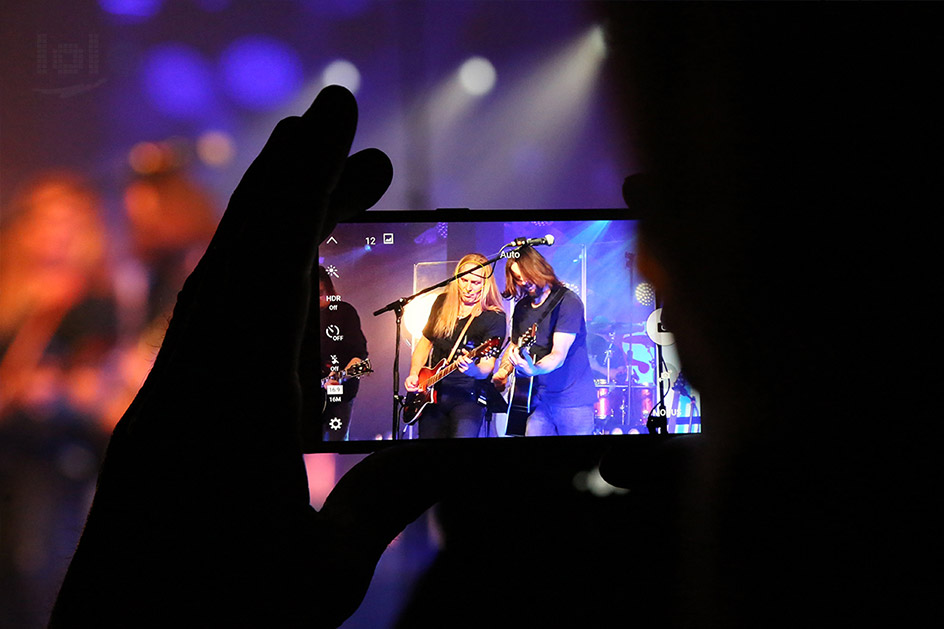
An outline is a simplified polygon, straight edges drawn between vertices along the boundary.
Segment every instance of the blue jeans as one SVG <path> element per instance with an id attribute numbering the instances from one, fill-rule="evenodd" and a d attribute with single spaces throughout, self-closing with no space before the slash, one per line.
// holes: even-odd
<path id="1" fill-rule="evenodd" d="M 473 438 L 478 437 L 482 426 L 486 408 L 477 402 L 477 398 L 472 391 L 443 388 L 437 391 L 437 403 L 426 407 L 418 422 L 418 438 Z"/>
<path id="2" fill-rule="evenodd" d="M 527 421 L 526 436 L 573 435 L 588 435 L 592 433 L 594 426 L 594 409 L 593 405 L 574 407 L 555 407 L 547 404 L 543 401 L 538 401 L 537 405 Z"/>

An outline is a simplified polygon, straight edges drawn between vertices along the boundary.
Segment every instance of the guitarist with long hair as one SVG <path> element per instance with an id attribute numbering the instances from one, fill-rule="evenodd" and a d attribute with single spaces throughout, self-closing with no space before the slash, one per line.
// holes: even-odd
<path id="1" fill-rule="evenodd" d="M 525 435 L 531 436 L 591 434 L 594 426 L 594 406 L 596 394 L 587 348 L 587 332 L 583 304 L 578 295 L 564 286 L 551 265 L 534 247 L 526 246 L 519 249 L 519 257 L 506 261 L 506 286 L 503 297 L 516 299 L 512 322 L 511 342 L 493 379 L 497 387 L 503 390 L 512 371 L 516 374 L 516 390 L 526 379 L 534 379 L 529 384 L 530 395 L 527 402 Z M 518 347 L 523 336 L 529 336 L 529 347 Z M 509 412 L 509 428 L 514 423 Z"/>
<path id="2" fill-rule="evenodd" d="M 468 350 L 493 338 L 504 339 L 506 328 L 506 318 L 500 294 L 493 276 L 494 269 L 486 265 L 487 257 L 478 253 L 472 253 L 463 257 L 456 266 L 455 275 L 470 270 L 474 271 L 450 283 L 445 291 L 437 297 L 431 309 L 427 323 L 413 350 L 410 373 L 405 382 L 405 388 L 412 393 L 421 392 L 422 384 L 420 376 L 427 363 L 435 365 L 444 360 L 444 366 L 456 365 L 454 370 L 435 384 L 436 402 L 423 407 L 418 423 L 419 438 L 478 437 L 483 423 L 486 408 L 477 401 L 482 381 L 490 377 L 495 363 L 495 356 L 489 355 L 474 361 L 468 354 Z"/>

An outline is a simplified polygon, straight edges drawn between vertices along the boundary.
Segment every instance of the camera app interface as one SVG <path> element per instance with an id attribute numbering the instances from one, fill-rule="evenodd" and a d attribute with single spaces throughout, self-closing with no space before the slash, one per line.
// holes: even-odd
<path id="1" fill-rule="evenodd" d="M 671 331 L 663 328 L 655 291 L 636 268 L 636 222 L 629 220 L 463 221 L 341 223 L 319 248 L 321 396 L 321 435 L 326 442 L 403 439 L 486 438 L 701 432 L 700 399 L 682 374 Z"/>

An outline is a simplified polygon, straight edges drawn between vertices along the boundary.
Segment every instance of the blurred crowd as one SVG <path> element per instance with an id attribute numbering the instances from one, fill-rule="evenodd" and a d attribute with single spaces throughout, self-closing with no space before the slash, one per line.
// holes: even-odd
<path id="1" fill-rule="evenodd" d="M 179 288 L 209 242 L 220 213 L 210 194 L 171 159 L 166 165 L 130 177 L 119 186 L 117 208 L 108 207 L 103 188 L 77 172 L 44 172 L 21 184 L 3 210 L 0 228 L 0 617 L 2 625 L 20 627 L 43 626 L 81 532 L 108 437 L 145 378 L 156 355 Z"/>

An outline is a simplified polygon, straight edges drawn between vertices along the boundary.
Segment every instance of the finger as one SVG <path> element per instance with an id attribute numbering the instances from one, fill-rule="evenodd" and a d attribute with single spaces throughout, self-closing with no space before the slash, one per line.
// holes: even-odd
<path id="1" fill-rule="evenodd" d="M 372 454 L 349 471 L 338 483 L 327 499 L 317 518 L 321 552 L 317 559 L 319 569 L 332 575 L 325 598 L 335 601 L 338 618 L 332 620 L 338 625 L 357 608 L 365 593 L 377 562 L 388 545 L 406 526 L 439 500 L 458 479 L 457 470 L 464 468 L 459 462 L 467 450 L 444 444 L 405 443 L 393 448 Z M 410 482 L 421 478 L 423 482 Z"/>
<path id="2" fill-rule="evenodd" d="M 282 290 L 296 288 L 296 282 L 310 273 L 323 222 L 328 211 L 331 197 L 344 172 L 357 123 L 357 106 L 352 95 L 341 87 L 333 86 L 322 91 L 303 117 L 284 119 L 272 134 L 278 149 L 250 183 L 247 200 L 256 210 L 250 213 L 235 245 L 242 254 L 236 258 L 237 281 L 247 283 L 235 289 L 231 296 L 237 300 L 248 294 L 286 295 Z"/>
<path id="3" fill-rule="evenodd" d="M 331 232 L 339 221 L 352 217 L 373 206 L 382 196 L 388 188 L 393 176 L 392 164 L 386 154 L 377 149 L 366 149 L 347 158 L 340 178 L 332 193 L 327 210 L 322 215 L 317 241 L 322 242 Z M 299 353 L 299 373 L 304 391 L 308 390 L 319 375 L 321 333 L 320 308 L 318 302 L 320 276 L 316 269 L 311 269 L 309 294 L 312 298 L 308 308 L 308 316 Z M 320 415 L 320 400 L 305 396 L 303 413 L 305 417 Z"/>
<path id="4" fill-rule="evenodd" d="M 357 108 L 352 95 L 341 87 L 323 89 L 304 116 L 283 119 L 232 195 L 226 217 L 198 269 L 197 282 L 191 282 L 190 293 L 182 295 L 174 318 L 186 323 L 191 348 L 216 360 L 229 353 L 233 359 L 250 358 L 258 365 L 274 361 L 285 365 L 296 360 L 301 329 L 308 306 L 308 280 L 328 202 L 343 172 L 356 126 Z M 194 319 L 188 311 L 193 301 L 200 299 L 199 319 Z M 236 339 L 249 343 L 237 348 Z M 259 335 L 261 329 L 272 334 Z"/>
<path id="5" fill-rule="evenodd" d="M 346 161 L 342 175 L 331 196 L 328 210 L 325 214 L 319 235 L 319 242 L 323 241 L 339 222 L 349 219 L 374 206 L 388 189 L 393 177 L 393 167 L 387 155 L 378 149 L 370 148 L 351 155 Z"/>
<path id="6" fill-rule="evenodd" d="M 323 551 L 319 565 L 328 569 L 332 577 L 328 585 L 332 599 L 338 601 L 339 613 L 352 612 L 363 597 L 377 561 L 384 550 L 399 532 L 435 503 L 456 496 L 477 495 L 483 486 L 482 473 L 495 478 L 517 478 L 522 471 L 567 469 L 565 461 L 577 458 L 598 461 L 597 444 L 590 445 L 592 452 L 568 444 L 525 443 L 502 440 L 474 443 L 469 440 L 451 440 L 437 443 L 406 442 L 368 456 L 342 478 L 328 497 L 318 517 Z M 344 617 L 331 619 L 340 624 Z"/>
<path id="7" fill-rule="evenodd" d="M 271 207 L 282 212 L 292 211 L 294 203 L 274 204 L 273 199 L 295 199 L 304 205 L 306 196 L 311 201 L 329 192 L 318 188 L 328 188 L 337 177 L 340 164 L 330 163 L 348 153 L 356 126 L 357 112 L 353 97 L 342 88 L 333 86 L 322 91 L 302 117 L 288 118 L 280 122 L 237 186 L 207 250 L 179 296 L 175 316 L 182 314 L 189 306 L 199 285 L 206 279 L 209 269 L 218 274 L 221 266 L 228 261 L 242 234 L 251 229 L 250 218 L 255 217 L 255 223 L 272 222 Z M 305 194 L 305 173 L 299 171 L 317 164 L 329 167 Z M 320 142 L 321 148 L 305 158 L 299 155 L 303 152 L 302 141 Z M 292 181 L 289 186 L 281 185 L 295 174 L 303 179 Z"/>

